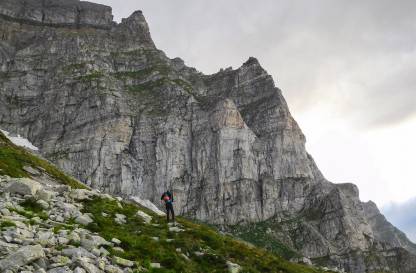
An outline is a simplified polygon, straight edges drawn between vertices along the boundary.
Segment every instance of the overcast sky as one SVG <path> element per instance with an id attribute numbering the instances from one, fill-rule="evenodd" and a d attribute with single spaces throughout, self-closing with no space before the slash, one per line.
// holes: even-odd
<path id="1" fill-rule="evenodd" d="M 416 0 L 367 0 L 360 1 L 334 0 L 261 0 L 257 1 L 245 0 L 212 1 L 192 0 L 122 0 L 94 0 L 97 2 L 112 6 L 116 21 L 128 16 L 135 10 L 142 10 L 148 21 L 155 44 L 170 57 L 182 57 L 186 64 L 208 74 L 229 66 L 238 67 L 250 56 L 255 56 L 273 77 L 286 98 L 292 113 L 299 123 L 307 138 L 307 147 L 326 177 L 333 182 L 354 182 L 360 187 L 362 200 L 374 200 L 389 215 L 402 211 L 400 206 L 409 207 L 412 203 L 416 209 L 416 201 L 406 201 L 416 196 L 415 162 L 416 146 Z M 406 230 L 416 242 L 415 228 Z M 394 224 L 401 226 L 396 216 Z"/>

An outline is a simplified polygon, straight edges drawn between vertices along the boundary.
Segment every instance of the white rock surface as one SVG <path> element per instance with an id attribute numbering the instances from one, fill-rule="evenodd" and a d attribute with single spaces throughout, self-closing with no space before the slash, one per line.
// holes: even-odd
<path id="1" fill-rule="evenodd" d="M 0 270 L 3 272 L 7 270 L 17 269 L 34 261 L 40 258 L 45 257 L 45 254 L 41 245 L 35 245 L 33 246 L 24 246 L 17 250 L 16 252 L 12 253 L 0 261 Z"/>
<path id="2" fill-rule="evenodd" d="M 83 214 L 79 216 L 75 219 L 75 223 L 76 222 L 83 225 L 87 225 L 93 222 L 93 219 L 89 216 L 85 214 Z"/>
<path id="3" fill-rule="evenodd" d="M 116 223 L 121 224 L 125 224 L 126 222 L 126 216 L 122 214 L 117 214 L 116 213 L 115 218 Z"/>
<path id="4" fill-rule="evenodd" d="M 227 264 L 226 262 L 228 269 L 228 271 L 231 273 L 239 273 L 242 269 L 242 267 L 240 265 L 233 263 L 229 261 L 227 261 Z"/>
<path id="5" fill-rule="evenodd" d="M 134 266 L 134 262 L 126 259 L 121 258 L 121 257 L 114 256 L 113 259 L 113 263 L 123 266 L 127 267 L 131 267 Z"/>
<path id="6" fill-rule="evenodd" d="M 143 199 L 137 196 L 131 196 L 130 199 L 140 205 L 146 208 L 147 208 L 153 212 L 160 216 L 165 216 L 166 214 L 166 213 L 162 211 L 153 203 L 149 200 Z"/>
<path id="7" fill-rule="evenodd" d="M 28 178 L 16 178 L 12 180 L 6 188 L 6 191 L 10 193 L 16 193 L 24 196 L 25 195 L 29 195 L 34 196 L 37 192 L 38 190 L 42 189 L 42 185 L 40 183 Z"/>
<path id="8" fill-rule="evenodd" d="M 18 146 L 24 147 L 34 151 L 38 151 L 39 149 L 31 143 L 28 139 L 24 138 L 19 135 L 15 136 L 12 136 L 9 132 L 0 129 L 1 132 L 14 144 Z"/>
<path id="9" fill-rule="evenodd" d="M 152 221 L 152 217 L 144 212 L 140 210 L 137 213 L 137 215 L 143 219 L 146 224 L 148 224 Z"/>

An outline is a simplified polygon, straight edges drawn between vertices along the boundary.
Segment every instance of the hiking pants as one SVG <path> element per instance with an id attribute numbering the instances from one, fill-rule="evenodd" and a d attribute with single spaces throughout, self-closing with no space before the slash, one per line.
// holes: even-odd
<path id="1" fill-rule="evenodd" d="M 171 214 L 172 221 L 175 221 L 175 217 L 174 213 L 173 204 L 171 202 L 167 202 L 166 204 L 167 218 L 168 223 L 169 221 L 169 215 Z"/>

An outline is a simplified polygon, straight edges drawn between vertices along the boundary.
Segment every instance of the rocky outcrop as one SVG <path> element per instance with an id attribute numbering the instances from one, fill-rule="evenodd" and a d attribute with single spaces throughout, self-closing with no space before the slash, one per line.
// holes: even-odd
<path id="1" fill-rule="evenodd" d="M 69 27 L 93 27 L 107 29 L 111 28 L 113 21 L 112 11 L 110 7 L 77 0 L 44 0 L 40 1 L 22 0 L 3 0 L 0 9 L 0 16 L 1 16 L 13 21 L 43 26 L 58 27 L 62 26 Z"/>
<path id="2" fill-rule="evenodd" d="M 10 254 L 6 257 L 0 261 L 0 268 L 3 272 L 7 270 L 16 269 L 14 270 L 21 268 L 21 267 L 26 265 L 45 256 L 45 254 L 41 245 L 35 245 L 33 246 L 26 246 L 22 247 L 17 251 L 13 253 Z"/>
<path id="3" fill-rule="evenodd" d="M 306 256 L 356 273 L 380 269 L 354 253 L 368 253 L 375 249 L 375 256 L 394 253 L 389 259 L 395 263 L 401 259 L 397 253 L 416 253 L 414 245 L 400 232 L 389 224 L 371 204 L 361 203 L 357 188 L 351 184 L 332 184 L 324 178 L 305 148 L 305 137 L 290 112 L 281 91 L 275 85 L 271 76 L 262 68 L 257 59 L 251 57 L 238 69 L 226 69 L 212 75 L 205 75 L 192 68 L 187 67 L 180 58 L 170 59 L 156 48 L 151 38 L 148 26 L 141 12 L 136 12 L 119 24 L 112 23 L 108 8 L 90 3 L 75 1 L 26 1 L 4 1 L 0 3 L 0 61 L 0 127 L 26 137 L 40 149 L 43 155 L 88 185 L 105 192 L 159 201 L 160 193 L 171 187 L 175 195 L 175 207 L 182 214 L 215 224 L 226 226 L 273 220 L 276 238 Z M 398 272 L 411 272 L 406 270 L 391 267 Z"/>
<path id="4" fill-rule="evenodd" d="M 99 236 L 82 227 L 93 222 L 90 216 L 81 212 L 83 205 L 73 198 L 79 192 L 89 192 L 89 196 L 114 199 L 109 196 L 87 190 L 79 190 L 59 185 L 57 180 L 53 186 L 46 181 L 39 182 L 26 178 L 12 178 L 5 176 L 0 176 L 0 268 L 1 272 L 100 272 L 120 272 L 135 265 L 132 261 L 128 261 L 123 265 L 119 266 L 114 260 L 117 256 L 110 257 L 110 253 L 102 246 L 116 247 L 119 243 L 111 243 Z M 16 191 L 16 185 L 35 185 L 41 191 L 53 193 L 54 198 L 47 201 L 42 200 L 34 191 Z M 38 207 L 40 199 L 46 206 L 44 211 Z M 89 222 L 77 222 L 78 218 L 90 218 Z M 70 221 L 75 218 L 75 223 Z"/>
<path id="5" fill-rule="evenodd" d="M 23 195 L 34 195 L 41 189 L 41 185 L 37 182 L 30 179 L 16 179 L 16 181 L 14 181 L 8 185 L 7 191 L 11 193 L 15 193 Z"/>

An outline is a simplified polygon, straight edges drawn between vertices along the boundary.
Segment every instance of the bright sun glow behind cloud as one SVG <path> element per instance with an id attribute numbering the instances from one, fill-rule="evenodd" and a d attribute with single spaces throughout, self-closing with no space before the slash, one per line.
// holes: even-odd
<path id="1" fill-rule="evenodd" d="M 391 202 L 402 202 L 415 196 L 416 184 L 414 180 L 414 156 L 416 152 L 416 146 L 412 144 L 416 136 L 415 124 L 416 119 L 411 119 L 394 127 L 384 128 L 361 132 L 348 124 L 342 118 L 331 116 L 333 109 L 329 106 L 319 106 L 299 115 L 297 119 L 307 138 L 307 149 L 314 157 L 319 167 L 328 180 L 335 182 L 353 182 L 359 186 L 361 199 L 366 201 L 371 199 L 381 206 Z"/>

